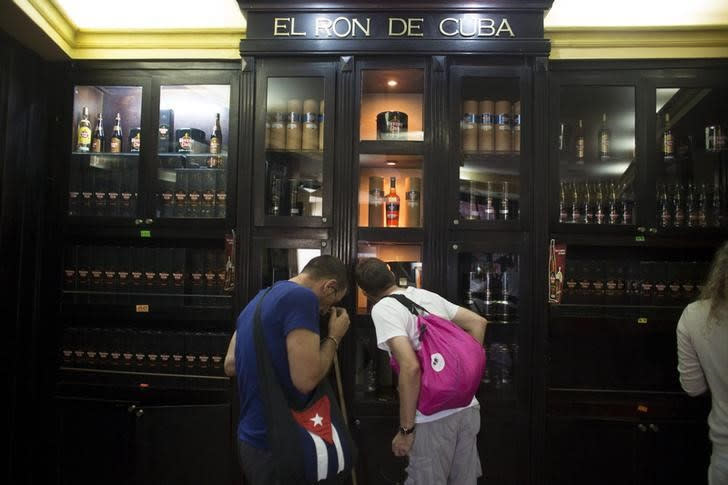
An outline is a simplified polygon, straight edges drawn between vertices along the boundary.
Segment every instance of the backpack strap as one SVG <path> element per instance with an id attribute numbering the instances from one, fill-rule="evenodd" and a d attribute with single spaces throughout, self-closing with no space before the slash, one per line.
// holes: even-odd
<path id="1" fill-rule="evenodd" d="M 408 311 L 417 317 L 419 314 L 417 310 L 427 313 L 431 313 L 428 310 L 408 298 L 404 294 L 395 293 L 384 296 L 393 298 L 406 307 Z"/>

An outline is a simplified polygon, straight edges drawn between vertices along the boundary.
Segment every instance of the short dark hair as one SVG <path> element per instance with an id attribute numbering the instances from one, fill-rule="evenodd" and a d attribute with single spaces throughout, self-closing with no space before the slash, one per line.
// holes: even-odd
<path id="1" fill-rule="evenodd" d="M 355 277 L 357 285 L 363 290 L 370 295 L 378 295 L 395 284 L 395 277 L 385 262 L 377 258 L 368 258 L 361 261 L 357 266 L 355 272 Z"/>
<path id="2" fill-rule="evenodd" d="M 334 279 L 337 283 L 337 290 L 342 290 L 348 288 L 348 280 L 347 269 L 343 262 L 338 258 L 330 255 L 321 255 L 310 260 L 303 269 L 302 272 L 307 274 L 312 278 L 316 280 L 329 279 Z"/>

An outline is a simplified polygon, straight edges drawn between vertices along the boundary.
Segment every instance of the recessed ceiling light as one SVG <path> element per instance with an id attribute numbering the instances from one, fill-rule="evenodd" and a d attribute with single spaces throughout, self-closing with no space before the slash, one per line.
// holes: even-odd
<path id="1" fill-rule="evenodd" d="M 394 161 L 388 161 L 387 160 L 386 165 L 391 166 L 396 166 L 396 162 Z"/>
<path id="2" fill-rule="evenodd" d="M 398 82 L 395 80 L 390 80 L 387 82 L 388 86 L 393 87 L 397 86 Z"/>

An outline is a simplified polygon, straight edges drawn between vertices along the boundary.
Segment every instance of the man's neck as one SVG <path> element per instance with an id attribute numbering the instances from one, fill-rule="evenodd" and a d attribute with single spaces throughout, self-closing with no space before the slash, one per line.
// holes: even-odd
<path id="1" fill-rule="evenodd" d="M 313 291 L 315 282 L 305 273 L 301 273 L 293 277 L 288 280 L 299 285 L 312 290 Z"/>
<path id="2" fill-rule="evenodd" d="M 380 298 L 380 299 L 386 296 L 394 293 L 398 291 L 403 289 L 395 285 L 391 285 L 388 289 L 384 290 Z"/>

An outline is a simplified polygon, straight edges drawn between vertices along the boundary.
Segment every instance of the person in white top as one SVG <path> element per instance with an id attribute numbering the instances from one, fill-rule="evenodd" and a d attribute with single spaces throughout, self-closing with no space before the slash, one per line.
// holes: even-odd
<path id="1" fill-rule="evenodd" d="M 728 485 L 728 243 L 724 243 L 717 252 L 706 283 L 703 289 L 699 300 L 686 307 L 677 325 L 678 369 L 682 387 L 691 396 L 698 396 L 710 390 L 712 405 L 708 419 L 709 433 L 713 448 L 708 474 L 709 485 Z"/>
<path id="2" fill-rule="evenodd" d="M 357 266 L 355 275 L 358 286 L 363 290 L 368 299 L 375 303 L 371 315 L 375 328 L 378 347 L 395 358 L 400 368 L 398 383 L 400 415 L 400 427 L 392 441 L 392 451 L 397 456 L 409 456 L 406 485 L 448 484 L 455 485 L 475 484 L 482 471 L 476 444 L 477 435 L 480 428 L 480 412 L 478 400 L 474 398 L 467 407 L 445 410 L 428 416 L 422 415 L 417 409 L 421 372 L 416 353 L 420 345 L 416 325 L 416 318 L 404 305 L 393 298 L 383 298 L 390 294 L 401 293 L 431 313 L 451 321 L 462 328 L 479 342 L 483 343 L 487 321 L 478 314 L 454 304 L 434 293 L 413 287 L 403 289 L 396 286 L 394 275 L 383 261 L 376 258 L 363 259 Z"/>

